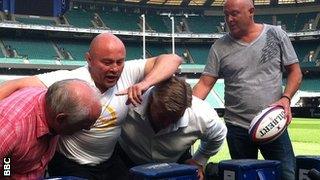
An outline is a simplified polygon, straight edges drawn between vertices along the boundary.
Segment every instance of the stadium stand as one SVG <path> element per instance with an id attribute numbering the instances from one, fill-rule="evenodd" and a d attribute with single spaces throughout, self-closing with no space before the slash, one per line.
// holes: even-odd
<path id="1" fill-rule="evenodd" d="M 52 43 L 44 39 L 37 39 L 17 38 L 2 38 L 4 45 L 7 45 L 14 49 L 17 53 L 18 57 L 22 58 L 33 59 L 53 59 L 58 56 L 57 55 L 52 45 Z"/>
<path id="2" fill-rule="evenodd" d="M 169 18 L 168 16 L 164 16 L 149 14 L 147 14 L 146 17 L 146 21 L 147 23 L 153 31 L 163 33 L 167 33 L 171 32 L 171 28 L 168 28 L 170 27 L 171 27 L 171 25 L 168 27 L 167 26 L 165 23 L 165 19 L 169 20 Z"/>
<path id="3" fill-rule="evenodd" d="M 142 43 L 138 42 L 127 42 L 126 44 L 125 42 L 126 50 L 127 54 L 126 59 L 127 60 L 139 59 L 142 58 L 142 50 L 143 52 L 141 45 L 142 47 Z"/>
<path id="4" fill-rule="evenodd" d="M 57 46 L 64 55 L 65 59 L 80 61 L 84 61 L 85 59 L 85 53 L 88 51 L 89 47 L 90 41 L 80 40 L 59 40 L 56 42 Z M 65 61 L 68 62 L 73 62 L 71 61 Z"/>
<path id="5" fill-rule="evenodd" d="M 152 43 L 153 44 L 149 43 L 146 43 L 147 49 L 151 56 L 156 56 L 161 54 L 168 53 L 168 52 L 163 46 L 163 45 L 156 44 Z"/>
<path id="6" fill-rule="evenodd" d="M 289 32 L 294 32 L 295 30 L 296 19 L 297 15 L 295 14 L 280 14 L 276 15 L 277 24 L 275 25 L 281 25 L 283 29 Z"/>
<path id="7" fill-rule="evenodd" d="M 84 9 L 72 9 L 68 11 L 67 11 L 65 15 L 70 25 L 77 27 L 85 28 L 89 28 L 93 27 L 93 25 L 91 21 L 92 17 L 93 17 L 93 13 L 88 11 Z"/>
<path id="8" fill-rule="evenodd" d="M 44 25 L 49 26 L 54 25 L 56 24 L 54 20 L 51 19 L 51 20 L 38 17 L 32 16 L 34 17 L 26 17 L 18 16 L 20 17 L 15 17 L 15 20 L 21 23 L 26 24 Z"/>
<path id="9" fill-rule="evenodd" d="M 190 31 L 194 33 L 218 33 L 219 31 L 219 29 L 220 23 L 224 23 L 224 17 L 222 16 L 192 16 L 187 18 L 188 23 L 190 28 Z"/>
<path id="10" fill-rule="evenodd" d="M 205 65 L 207 61 L 208 54 L 211 46 L 210 44 L 206 45 L 199 45 L 195 44 L 194 44 L 187 45 L 187 46 L 190 52 L 194 63 L 196 64 L 200 64 Z"/>
<path id="11" fill-rule="evenodd" d="M 2 51 L 0 49 L 0 58 L 4 58 L 5 57 Z"/>
<path id="12" fill-rule="evenodd" d="M 319 58 L 320 45 L 318 41 L 298 41 L 293 43 L 295 49 L 302 67 L 311 67 L 316 66 L 316 62 L 320 59 Z"/>
<path id="13" fill-rule="evenodd" d="M 299 13 L 297 16 L 296 22 L 296 26 L 295 31 L 304 31 L 315 30 L 315 27 L 313 27 L 312 22 L 315 21 L 317 14 L 318 13 L 313 12 L 311 13 Z"/>
<path id="14" fill-rule="evenodd" d="M 139 21 L 139 14 L 130 13 L 120 12 L 110 12 L 102 11 L 104 12 L 99 12 L 99 14 L 105 24 L 108 28 L 116 30 L 135 31 L 140 31 L 140 29 L 138 25 Z M 125 13 L 126 15 L 124 16 L 123 14 Z"/>
<path id="15" fill-rule="evenodd" d="M 274 16 L 270 15 L 257 15 L 255 16 L 254 17 L 255 21 L 260 23 L 271 24 L 275 24 L 273 21 Z"/>
<path id="16" fill-rule="evenodd" d="M 304 78 L 300 87 L 300 90 L 312 92 L 320 92 L 320 81 L 319 77 L 316 77 L 312 78 Z"/>

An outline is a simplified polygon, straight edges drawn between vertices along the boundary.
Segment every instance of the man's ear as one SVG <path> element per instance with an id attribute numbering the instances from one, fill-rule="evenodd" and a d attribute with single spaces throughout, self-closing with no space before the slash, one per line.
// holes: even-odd
<path id="1" fill-rule="evenodd" d="M 56 115 L 55 120 L 55 124 L 56 122 L 58 126 L 61 126 L 61 124 L 65 123 L 65 118 L 66 120 L 67 115 L 63 113 L 58 113 L 60 114 Z"/>
<path id="2" fill-rule="evenodd" d="M 252 6 L 249 10 L 250 15 L 253 17 L 254 15 L 255 8 L 253 7 Z"/>
<path id="3" fill-rule="evenodd" d="M 90 66 L 92 60 L 89 52 L 86 52 L 85 57 L 88 64 Z"/>

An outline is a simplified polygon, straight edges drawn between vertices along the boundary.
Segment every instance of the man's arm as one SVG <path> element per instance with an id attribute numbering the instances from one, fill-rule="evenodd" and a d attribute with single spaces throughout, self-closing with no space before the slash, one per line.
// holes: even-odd
<path id="1" fill-rule="evenodd" d="M 150 87 L 162 81 L 167 79 L 173 75 L 177 70 L 179 66 L 182 62 L 182 59 L 178 56 L 174 54 L 166 54 L 147 59 L 147 61 L 144 70 L 144 75 L 145 75 L 144 79 L 140 82 L 130 87 L 126 90 L 118 93 L 118 95 L 124 94 L 128 94 L 128 99 L 127 104 L 131 103 L 135 106 L 136 106 L 142 102 L 142 97 L 141 95 Z"/>
<path id="2" fill-rule="evenodd" d="M 7 118 L 0 115 L 0 125 L 1 129 L 0 140 L 0 162 L 0 169 L 2 173 L 3 171 L 3 164 L 4 158 L 8 158 L 10 157 L 12 162 L 12 157 L 9 156 L 12 154 L 12 151 L 16 145 L 17 137 L 15 132 L 11 125 L 11 123 L 7 122 Z M 0 176 L 1 178 L 1 174 Z M 3 106 L 2 107 L 3 109 Z"/>
<path id="3" fill-rule="evenodd" d="M 207 123 L 207 127 L 201 139 L 200 146 L 193 156 L 192 159 L 187 160 L 186 163 L 189 164 L 198 166 L 199 171 L 198 174 L 199 179 L 202 179 L 204 170 L 204 168 L 209 158 L 217 153 L 220 149 L 223 143 L 227 133 L 227 129 L 225 125 L 220 119 L 216 112 L 212 109 L 208 109 L 205 107 L 200 107 L 204 110 L 201 111 L 207 115 L 203 115 L 204 118 L 209 119 Z"/>
<path id="4" fill-rule="evenodd" d="M 35 76 L 32 76 L 28 77 L 22 78 L 6 81 L 1 84 L 0 85 L 0 100 L 4 99 L 5 98 L 14 92 L 18 90 L 23 88 L 32 86 L 39 87 L 47 87 Z"/>
<path id="5" fill-rule="evenodd" d="M 296 63 L 286 66 L 286 69 L 288 73 L 287 83 L 282 97 L 276 102 L 272 105 L 279 105 L 283 107 L 284 107 L 285 112 L 287 119 L 287 124 L 291 124 L 290 123 L 292 119 L 292 115 L 290 105 L 290 101 L 296 92 L 299 88 L 300 84 L 302 80 L 302 75 L 300 67 L 298 63 Z"/>
<path id="6" fill-rule="evenodd" d="M 205 75 L 205 74 L 201 76 L 198 82 L 193 88 L 193 95 L 203 100 L 206 98 L 209 93 L 216 82 L 218 78 L 213 76 Z"/>

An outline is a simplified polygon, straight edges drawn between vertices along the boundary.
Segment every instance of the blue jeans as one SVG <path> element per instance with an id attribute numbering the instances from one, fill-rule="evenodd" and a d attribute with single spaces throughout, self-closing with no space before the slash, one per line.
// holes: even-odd
<path id="1" fill-rule="evenodd" d="M 290 139 L 287 130 L 284 131 L 282 135 L 275 140 L 269 143 L 261 145 L 255 143 L 251 141 L 249 137 L 248 130 L 244 128 L 237 126 L 227 124 L 228 131 L 227 136 L 227 140 L 230 154 L 232 159 L 258 159 L 258 148 L 266 161 L 267 160 L 277 160 L 281 161 L 282 175 L 282 180 L 295 180 L 295 157 Z"/>

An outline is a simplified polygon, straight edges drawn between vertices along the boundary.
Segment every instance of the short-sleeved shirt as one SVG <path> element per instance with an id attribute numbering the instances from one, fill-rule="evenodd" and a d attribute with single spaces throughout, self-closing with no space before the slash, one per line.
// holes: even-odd
<path id="1" fill-rule="evenodd" d="M 196 152 L 193 158 L 203 165 L 207 162 L 208 158 L 217 153 L 221 146 L 226 135 L 226 128 L 224 124 L 220 119 L 216 112 L 207 102 L 203 101 L 198 98 L 193 96 L 192 102 L 192 106 L 186 109 L 183 116 L 175 123 L 170 125 L 170 126 L 155 133 L 147 117 L 147 110 L 149 94 L 152 89 L 150 89 L 143 95 L 143 103 L 135 108 L 130 108 L 127 119 L 122 126 L 122 132 L 119 142 L 122 148 L 135 164 L 142 164 L 156 162 L 176 162 L 180 157 L 196 140 L 201 139 L 200 147 Z"/>
<path id="2" fill-rule="evenodd" d="M 10 158 L 10 164 L 11 178 L 18 179 L 39 179 L 43 178 L 45 169 L 48 163 L 54 154 L 56 148 L 58 136 L 54 136 L 49 132 L 49 128 L 45 116 L 45 102 L 44 98 L 46 90 L 42 88 L 25 88 L 14 93 L 0 102 L 0 158 L 1 156 L 0 167 L 2 173 L 3 171 L 3 158 Z M 3 174 L 3 172 L 0 176 L 0 180 Z"/>
<path id="3" fill-rule="evenodd" d="M 138 82 L 144 77 L 144 69 L 146 60 L 133 60 L 126 62 L 122 73 L 116 85 L 103 93 L 101 98 L 102 110 L 101 114 L 94 127 L 89 130 L 83 130 L 71 136 L 61 136 L 58 142 L 58 151 L 68 158 L 81 164 L 89 164 L 93 165 L 98 164 L 109 159 L 111 156 L 121 131 L 120 127 L 127 114 L 128 108 L 125 103 L 127 99 L 127 96 L 115 96 L 115 93 L 125 89 Z M 76 78 L 89 82 L 93 87 L 95 85 L 88 70 L 87 66 L 70 71 L 62 70 L 44 74 L 36 76 L 47 86 L 49 86 L 59 80 Z"/>
<path id="4" fill-rule="evenodd" d="M 298 59 L 293 47 L 288 36 L 280 27 L 264 24 L 263 32 L 251 43 L 245 43 L 234 39 L 228 34 L 216 41 L 212 46 L 209 53 L 207 65 L 204 70 L 204 74 L 224 78 L 225 86 L 225 114 L 224 118 L 226 122 L 246 128 L 248 128 L 253 117 L 261 110 L 279 99 L 282 93 L 282 74 L 284 67 L 291 64 L 298 63 Z"/>

